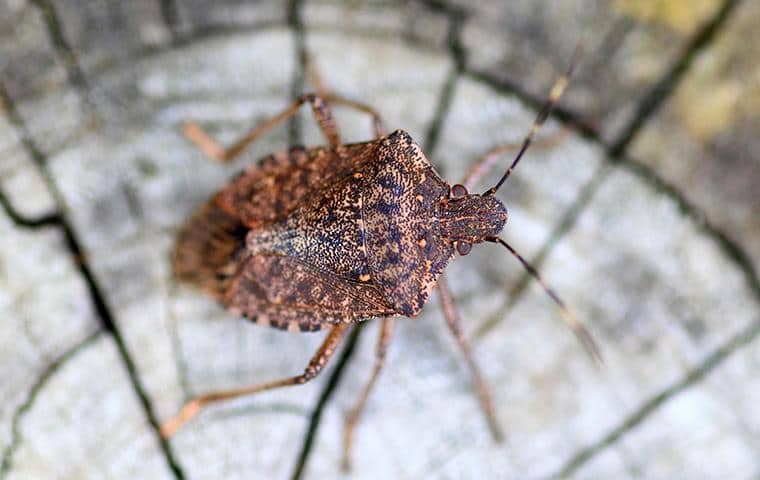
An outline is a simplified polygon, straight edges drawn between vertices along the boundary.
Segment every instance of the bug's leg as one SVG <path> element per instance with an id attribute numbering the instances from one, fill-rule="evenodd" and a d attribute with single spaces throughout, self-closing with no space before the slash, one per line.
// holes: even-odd
<path id="1" fill-rule="evenodd" d="M 370 378 L 354 407 L 346 418 L 344 429 L 344 448 L 342 466 L 344 471 L 350 470 L 350 460 L 353 436 L 358 420 L 364 408 L 369 395 L 376 382 L 383 367 L 388 346 L 392 338 L 395 322 L 395 318 L 384 318 L 383 321 L 376 349 L 376 355 L 374 367 Z"/>
<path id="2" fill-rule="evenodd" d="M 451 292 L 448 287 L 443 275 L 439 279 L 437 287 L 444 315 L 448 326 L 465 358 L 471 373 L 473 379 L 475 390 L 487 419 L 488 424 L 494 439 L 498 442 L 503 441 L 503 434 L 496 417 L 496 413 L 490 390 L 485 382 L 475 361 L 470 348 L 469 344 L 465 338 L 460 326 L 460 318 Z"/>
<path id="3" fill-rule="evenodd" d="M 372 117 L 374 134 L 376 138 L 383 137 L 385 130 L 381 117 L 377 111 L 372 107 L 366 104 L 359 102 L 331 93 L 322 80 L 321 76 L 311 55 L 306 51 L 304 57 L 305 71 L 309 82 L 317 93 L 331 103 L 343 105 L 368 114 Z"/>
<path id="4" fill-rule="evenodd" d="M 186 403 L 177 415 L 161 426 L 161 435 L 166 438 L 170 437 L 175 433 L 186 423 L 194 417 L 207 405 L 216 402 L 249 395 L 268 390 L 288 386 L 304 384 L 318 375 L 331 357 L 352 324 L 342 323 L 334 326 L 301 375 L 255 385 L 239 389 L 210 393 L 197 397 Z"/>
<path id="5" fill-rule="evenodd" d="M 472 191 L 479 181 L 496 165 L 497 165 L 501 155 L 507 152 L 517 150 L 521 145 L 521 143 L 508 143 L 495 146 L 476 160 L 460 183 L 467 188 L 468 191 Z M 554 147 L 565 140 L 570 131 L 569 127 L 565 126 L 560 130 L 552 134 L 533 143 L 534 149 L 538 149 L 545 148 L 549 149 Z"/>
<path id="6" fill-rule="evenodd" d="M 382 137 L 385 133 L 384 125 L 380 114 L 372 107 L 366 104 L 359 102 L 337 95 L 329 93 L 325 95 L 325 99 L 334 104 L 343 105 L 368 114 L 372 117 L 373 125 L 373 130 L 376 138 Z"/>
<path id="7" fill-rule="evenodd" d="M 273 128 L 294 115 L 304 103 L 310 103 L 315 117 L 330 146 L 337 147 L 341 142 L 334 119 L 326 100 L 321 96 L 314 94 L 304 94 L 288 107 L 276 115 L 253 128 L 232 146 L 225 148 L 209 135 L 197 124 L 193 122 L 185 122 L 183 129 L 185 136 L 190 140 L 207 156 L 221 162 L 231 161 L 243 151 L 252 143 Z"/>

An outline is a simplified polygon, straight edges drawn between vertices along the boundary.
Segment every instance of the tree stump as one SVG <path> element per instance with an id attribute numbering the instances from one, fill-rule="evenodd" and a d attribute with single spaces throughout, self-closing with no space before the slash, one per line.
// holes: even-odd
<path id="1" fill-rule="evenodd" d="M 549 136 L 567 127 L 571 134 L 557 146 L 532 148 L 500 194 L 511 214 L 504 237 L 533 262 L 593 331 L 606 359 L 598 370 L 562 325 L 554 305 L 501 248 L 481 244 L 447 271 L 477 358 L 492 389 L 507 441 L 493 444 L 463 362 L 434 300 L 419 318 L 401 320 L 383 372 L 356 433 L 353 478 L 755 478 L 760 470 L 760 364 L 759 193 L 760 165 L 758 86 L 752 83 L 760 8 L 755 2 L 715 1 L 666 10 L 606 1 L 536 2 L 388 1 L 384 2 L 163 0 L 155 2 L 0 0 L 0 310 L 2 478 L 335 478 L 339 475 L 343 421 L 369 375 L 379 321 L 370 321 L 318 379 L 306 385 L 215 405 L 166 442 L 156 428 L 194 394 L 300 373 L 324 335 L 277 332 L 236 319 L 201 294 L 173 282 L 168 257 L 176 232 L 187 217 L 229 178 L 258 158 L 293 143 L 323 143 L 308 112 L 258 142 L 230 166 L 209 161 L 181 136 L 181 121 L 194 120 L 226 142 L 276 112 L 308 87 L 302 58 L 308 51 L 330 90 L 377 107 L 388 128 L 409 130 L 445 178 L 454 184 L 477 157 L 499 142 L 519 142 L 580 37 L 586 35 L 586 54 L 567 94 L 541 134 Z M 335 107 L 344 140 L 367 140 L 372 132 L 368 117 Z"/>

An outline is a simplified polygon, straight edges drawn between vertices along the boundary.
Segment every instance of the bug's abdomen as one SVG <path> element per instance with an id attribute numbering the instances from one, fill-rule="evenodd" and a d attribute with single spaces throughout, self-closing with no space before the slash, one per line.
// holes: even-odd
<path id="1" fill-rule="evenodd" d="M 209 293 L 218 299 L 222 298 L 231 278 L 235 275 L 240 261 L 245 254 L 245 236 L 248 230 L 237 218 L 227 213 L 216 205 L 215 199 L 212 198 L 185 224 L 178 236 L 172 256 L 173 271 L 176 278 Z"/>

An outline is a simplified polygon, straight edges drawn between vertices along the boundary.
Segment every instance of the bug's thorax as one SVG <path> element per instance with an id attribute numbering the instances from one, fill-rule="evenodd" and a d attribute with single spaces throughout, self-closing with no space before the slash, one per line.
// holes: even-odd
<path id="1" fill-rule="evenodd" d="M 507 210 L 503 203 L 497 198 L 492 195 L 468 194 L 455 195 L 442 199 L 439 216 L 442 236 L 449 241 L 469 244 L 480 243 L 491 237 L 497 236 L 503 228 L 507 220 Z M 456 187 L 462 187 L 457 184 L 452 191 L 456 193 Z"/>

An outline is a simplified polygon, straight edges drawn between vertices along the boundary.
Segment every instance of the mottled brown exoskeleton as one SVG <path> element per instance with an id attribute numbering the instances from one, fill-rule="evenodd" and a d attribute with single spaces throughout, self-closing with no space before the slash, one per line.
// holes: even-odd
<path id="1" fill-rule="evenodd" d="M 310 104 L 328 145 L 304 148 L 298 147 L 268 156 L 242 172 L 206 203 L 181 230 L 174 252 L 173 265 L 176 278 L 206 291 L 233 312 L 259 324 L 292 331 L 315 331 L 329 327 L 330 333 L 301 375 L 230 391 L 207 394 L 188 402 L 177 416 L 162 426 L 162 434 L 170 436 L 209 403 L 280 387 L 305 383 L 319 374 L 352 324 L 375 316 L 383 319 L 374 370 L 357 404 L 346 420 L 344 466 L 348 465 L 352 433 L 368 395 L 382 367 L 396 317 L 418 316 L 434 288 L 438 288 L 447 323 L 462 350 L 473 375 L 475 388 L 495 439 L 502 438 L 491 397 L 461 331 L 453 299 L 441 274 L 455 254 L 466 255 L 474 243 L 495 242 L 509 249 L 557 302 L 569 324 L 595 357 L 599 355 L 587 333 L 533 269 L 498 235 L 507 221 L 507 210 L 495 194 L 513 170 L 567 84 L 574 62 L 556 83 L 513 162 L 496 185 L 479 195 L 467 191 L 508 145 L 495 148 L 475 165 L 463 182 L 452 186 L 440 178 L 418 144 L 402 129 L 384 136 L 380 117 L 369 106 L 331 95 L 303 95 L 291 107 L 254 129 L 228 150 L 223 148 L 192 122 L 185 125 L 185 134 L 207 155 L 222 162 L 235 157 L 265 132 L 293 115 L 305 102 Z M 342 144 L 328 103 L 344 104 L 373 115 L 376 139 L 364 143 Z"/>

